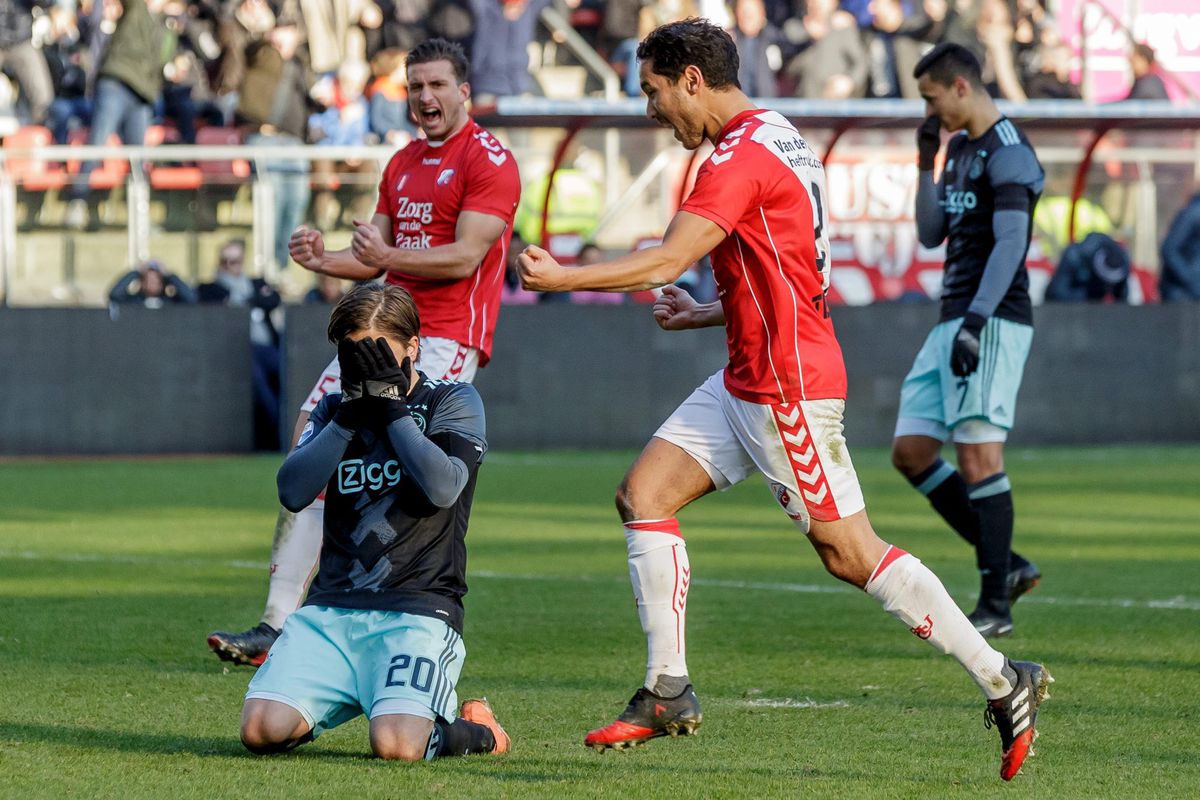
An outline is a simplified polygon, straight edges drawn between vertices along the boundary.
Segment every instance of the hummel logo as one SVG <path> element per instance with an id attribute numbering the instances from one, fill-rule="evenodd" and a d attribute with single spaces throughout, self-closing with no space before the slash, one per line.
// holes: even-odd
<path id="1" fill-rule="evenodd" d="M 724 155 L 718 155 L 715 151 L 709 160 L 715 165 L 719 165 L 732 158 L 733 154 L 732 152 L 725 153 Z"/>
<path id="2" fill-rule="evenodd" d="M 930 615 L 925 615 L 925 625 L 919 625 L 910 629 L 912 633 L 923 640 L 927 640 L 931 637 L 933 629 L 933 622 Z"/>

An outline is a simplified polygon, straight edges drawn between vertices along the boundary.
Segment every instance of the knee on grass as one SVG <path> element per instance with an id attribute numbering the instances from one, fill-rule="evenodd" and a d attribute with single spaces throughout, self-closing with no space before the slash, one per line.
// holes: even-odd
<path id="1" fill-rule="evenodd" d="M 424 760 L 427 756 L 434 725 L 433 721 L 409 715 L 382 715 L 371 720 L 370 740 L 372 751 L 380 759 L 411 762 Z"/>
<path id="2" fill-rule="evenodd" d="M 266 755 L 285 752 L 313 739 L 312 731 L 299 713 L 289 707 L 277 708 L 280 704 L 269 701 L 248 701 L 241 723 L 241 741 L 250 752 L 260 755 Z"/>

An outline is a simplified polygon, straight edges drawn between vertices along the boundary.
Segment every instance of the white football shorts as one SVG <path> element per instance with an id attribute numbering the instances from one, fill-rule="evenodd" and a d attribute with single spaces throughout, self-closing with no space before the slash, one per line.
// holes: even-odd
<path id="1" fill-rule="evenodd" d="M 717 488 L 723 490 L 740 482 L 756 470 L 764 476 L 777 502 L 803 532 L 808 533 L 811 519 L 833 521 L 853 515 L 866 507 L 843 433 L 844 399 L 828 399 L 771 405 L 748 402 L 732 396 L 724 385 L 724 370 L 720 370 L 696 389 L 653 435 L 678 446 L 694 458 L 708 474 Z"/>
<path id="2" fill-rule="evenodd" d="M 430 378 L 472 383 L 478 369 L 480 353 L 478 349 L 464 345 L 454 340 L 440 337 L 422 337 L 416 366 Z M 323 372 L 310 394 L 300 408 L 301 412 L 310 413 L 325 395 L 332 392 L 340 392 L 340 366 L 335 356 Z"/>

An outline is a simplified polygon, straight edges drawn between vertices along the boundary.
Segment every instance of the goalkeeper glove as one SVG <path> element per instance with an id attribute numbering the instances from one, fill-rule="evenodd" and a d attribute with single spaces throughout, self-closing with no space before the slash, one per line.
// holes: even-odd
<path id="1" fill-rule="evenodd" d="M 362 397 L 363 393 L 362 383 L 364 378 L 366 366 L 357 350 L 357 343 L 347 337 L 338 344 L 337 355 L 340 371 L 341 392 L 343 397 L 343 401 L 356 400 Z"/>
<path id="2" fill-rule="evenodd" d="M 935 114 L 927 117 L 917 131 L 918 165 L 920 171 L 930 171 L 934 169 L 935 159 L 941 145 L 940 129 L 941 125 L 940 118 Z"/>
<path id="3" fill-rule="evenodd" d="M 371 399 L 383 413 L 388 423 L 409 414 L 407 396 L 410 386 L 411 359 L 406 357 L 401 365 L 397 363 L 395 356 L 386 340 L 381 337 L 375 340 L 365 338 L 356 343 L 356 351 L 363 364 L 363 399 Z"/>
<path id="4" fill-rule="evenodd" d="M 953 374 L 958 377 L 967 377 L 976 371 L 979 365 L 980 355 L 980 334 L 987 320 L 984 316 L 973 313 L 968 313 L 954 339 L 951 352 L 950 364 Z"/>

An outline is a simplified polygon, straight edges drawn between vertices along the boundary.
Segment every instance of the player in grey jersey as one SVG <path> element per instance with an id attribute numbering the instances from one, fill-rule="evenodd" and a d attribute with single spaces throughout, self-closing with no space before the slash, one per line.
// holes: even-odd
<path id="1" fill-rule="evenodd" d="M 1040 581 L 1039 568 L 1010 549 L 1013 535 L 1013 506 L 1009 477 L 1004 473 L 1003 446 L 1014 419 L 1015 403 L 1032 338 L 1032 318 L 1025 258 L 1031 235 L 1033 210 L 1043 188 L 1044 173 L 1025 135 L 1001 114 L 983 87 L 978 60 L 963 46 L 945 43 L 932 49 L 913 70 L 930 115 L 918 131 L 919 167 L 917 222 L 920 243 L 931 248 L 947 242 L 940 319 L 926 340 L 903 384 L 893 447 L 893 463 L 962 537 L 975 546 L 981 581 L 980 597 L 970 619 L 984 636 L 1003 636 L 1012 632 L 1010 604 Z M 933 179 L 941 128 L 963 132 L 949 140 L 941 181 Z M 941 448 L 948 438 L 955 443 L 958 471 L 940 458 Z"/>
<path id="2" fill-rule="evenodd" d="M 359 285 L 332 310 L 328 338 L 338 345 L 342 392 L 326 395 L 314 410 L 295 449 L 280 468 L 278 483 L 281 505 L 293 510 L 305 507 L 322 491 L 327 494 L 320 568 L 303 608 L 288 617 L 281 633 L 248 688 L 241 723 L 242 742 L 260 755 L 289 750 L 365 712 L 369 716 L 371 749 L 378 757 L 411 761 L 441 756 L 507 752 L 511 743 L 485 700 L 467 700 L 457 713 L 456 683 L 465 657 L 462 632 L 466 561 L 465 538 L 477 472 L 486 449 L 483 406 L 471 384 L 430 380 L 412 367 L 420 347 L 418 309 L 409 293 L 395 285 Z"/>

